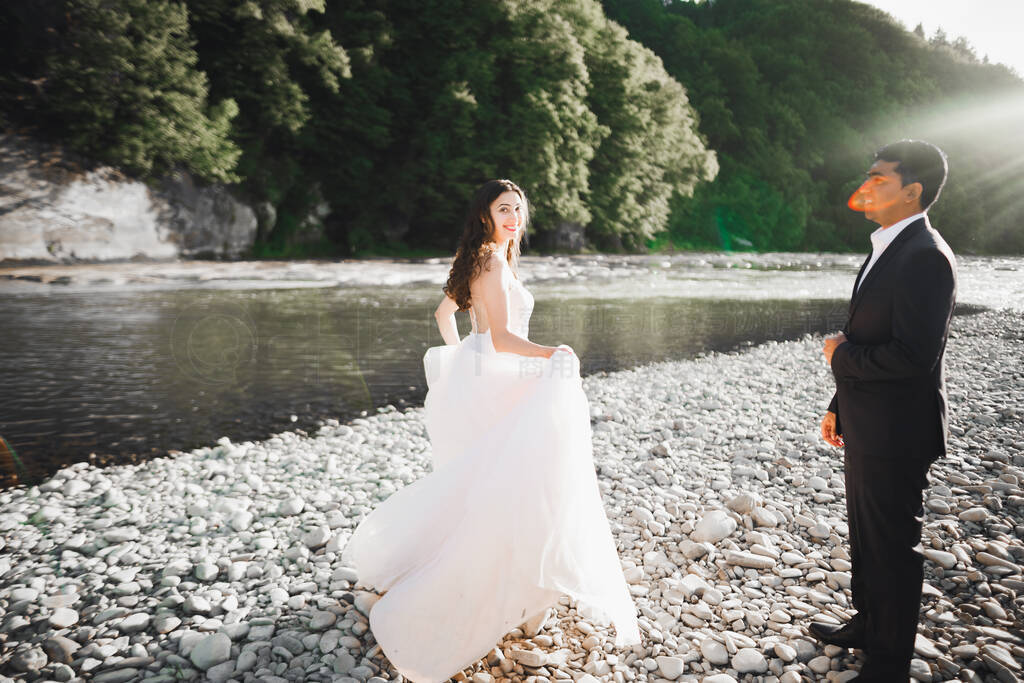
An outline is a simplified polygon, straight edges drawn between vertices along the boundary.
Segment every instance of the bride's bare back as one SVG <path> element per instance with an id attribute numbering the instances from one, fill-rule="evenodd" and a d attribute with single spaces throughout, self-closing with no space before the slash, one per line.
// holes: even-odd
<path id="1" fill-rule="evenodd" d="M 471 302 L 471 312 L 474 322 L 474 332 L 482 334 L 489 332 L 496 351 L 535 357 L 550 357 L 558 348 L 533 343 L 517 331 L 522 328 L 517 321 L 510 319 L 511 308 L 509 300 L 509 289 L 515 285 L 515 277 L 504 258 L 497 253 L 490 256 L 477 276 L 470 284 Z M 453 316 L 458 306 L 447 296 L 435 314 L 443 337 L 448 344 L 458 343 L 458 335 Z"/>

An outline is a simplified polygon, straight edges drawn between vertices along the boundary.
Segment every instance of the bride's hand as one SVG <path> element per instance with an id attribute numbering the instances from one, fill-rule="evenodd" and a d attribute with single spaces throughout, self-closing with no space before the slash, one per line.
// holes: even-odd
<path id="1" fill-rule="evenodd" d="M 556 353 L 561 352 L 565 352 L 571 355 L 575 355 L 574 351 L 569 345 L 562 344 L 552 350 L 552 351 L 548 358 L 550 358 Z"/>

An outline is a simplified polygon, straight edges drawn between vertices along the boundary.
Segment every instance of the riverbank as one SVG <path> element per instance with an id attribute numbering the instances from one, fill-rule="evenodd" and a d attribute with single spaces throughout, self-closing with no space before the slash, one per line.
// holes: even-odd
<path id="1" fill-rule="evenodd" d="M 38 487 L 0 492 L 0 672 L 17 680 L 84 680 L 339 681 L 395 678 L 367 630 L 366 614 L 374 596 L 355 587 L 356 575 L 336 562 L 352 529 L 377 502 L 427 472 L 429 448 L 420 410 L 384 410 L 371 417 L 322 427 L 318 433 L 287 432 L 261 442 L 219 444 L 136 466 L 96 469 L 83 464 L 68 467 Z M 464 676 L 480 682 L 502 679 L 730 681 L 848 680 L 857 658 L 810 642 L 804 630 L 810 620 L 845 620 L 849 609 L 849 569 L 840 453 L 820 443 L 816 425 L 832 391 L 817 337 L 585 378 L 594 420 L 595 461 L 609 519 L 641 617 L 644 643 L 632 649 L 614 650 L 610 633 L 564 603 L 545 622 L 514 632 Z M 1024 643 L 1018 627 L 1024 617 L 1024 445 L 1021 441 L 1024 377 L 1019 364 L 1024 314 L 1007 311 L 956 317 L 948 351 L 952 452 L 932 468 L 925 523 L 926 587 L 914 674 L 921 681 L 1021 677 Z M 498 536 L 482 540 L 481 551 L 503 552 Z"/>
<path id="2" fill-rule="evenodd" d="M 545 296 L 552 298 L 615 298 L 646 299 L 669 297 L 742 300 L 783 299 L 794 300 L 849 299 L 851 283 L 863 261 L 864 254 L 814 253 L 676 252 L 639 255 L 597 254 L 523 257 L 520 264 L 522 280 L 531 287 L 543 284 Z M 0 295 L 44 294 L 52 297 L 75 292 L 253 290 L 281 290 L 315 288 L 403 288 L 428 284 L 440 290 L 451 266 L 449 258 L 404 259 L 367 259 L 323 260 L 210 261 L 188 260 L 60 265 L 0 265 Z M 996 309 L 1024 310 L 1024 261 L 1021 257 L 959 256 L 957 303 Z"/>

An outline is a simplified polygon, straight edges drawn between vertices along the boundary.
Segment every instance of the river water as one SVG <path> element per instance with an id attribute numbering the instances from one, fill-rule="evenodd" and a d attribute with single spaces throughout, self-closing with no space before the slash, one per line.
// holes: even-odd
<path id="1" fill-rule="evenodd" d="M 125 463 L 208 444 L 225 435 L 236 441 L 262 438 L 287 429 L 313 429 L 326 418 L 347 419 L 386 405 L 419 405 L 426 391 L 421 361 L 425 348 L 442 343 L 432 316 L 448 266 L 441 260 L 406 262 L 373 260 L 341 262 L 197 262 L 0 268 L 0 323 L 5 331 L 0 360 L 0 438 L 0 486 L 29 482 L 72 462 Z M 539 343 L 573 345 L 587 374 L 834 330 L 843 325 L 850 288 L 862 258 L 848 255 L 785 254 L 747 255 L 687 254 L 664 256 L 596 256 L 523 258 L 523 280 L 537 299 L 530 336 Z M 1024 259 L 961 259 L 959 309 L 1024 306 Z"/>

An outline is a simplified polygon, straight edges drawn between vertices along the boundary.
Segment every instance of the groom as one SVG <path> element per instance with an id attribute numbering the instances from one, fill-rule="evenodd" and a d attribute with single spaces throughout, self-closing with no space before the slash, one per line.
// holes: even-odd
<path id="1" fill-rule="evenodd" d="M 903 140 L 878 150 L 865 182 L 850 199 L 850 206 L 881 226 L 871 234 L 872 253 L 859 271 L 844 330 L 825 339 L 824 354 L 835 376 L 836 393 L 821 424 L 822 437 L 832 446 L 845 446 L 845 479 L 852 565 L 853 619 L 841 628 L 822 623 L 810 623 L 809 633 L 826 643 L 865 650 L 866 658 L 856 681 L 907 681 L 916 636 L 923 580 L 923 558 L 921 551 L 922 494 L 929 465 L 946 452 L 946 403 L 943 357 L 956 291 L 955 258 L 945 241 L 930 225 L 926 213 L 938 196 L 948 174 L 945 155 L 936 147 L 923 141 Z"/>

